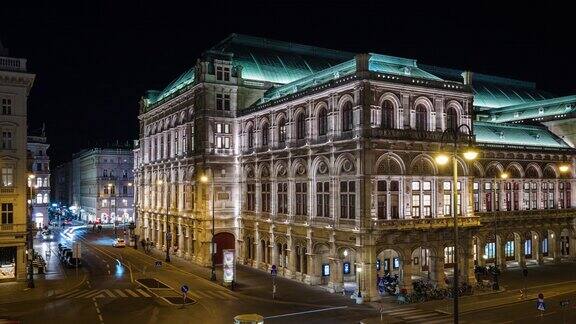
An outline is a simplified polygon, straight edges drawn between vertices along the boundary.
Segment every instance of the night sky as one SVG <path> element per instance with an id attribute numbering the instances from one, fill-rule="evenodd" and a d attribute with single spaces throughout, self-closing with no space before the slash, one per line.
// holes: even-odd
<path id="1" fill-rule="evenodd" d="M 53 167 L 70 158 L 71 154 L 83 148 L 131 140 L 138 137 L 137 116 L 139 99 L 147 89 L 161 89 L 176 77 L 194 64 L 199 54 L 233 32 L 356 52 L 372 52 L 414 58 L 423 63 L 471 70 L 536 82 L 540 88 L 562 95 L 576 93 L 574 53 L 576 49 L 573 10 L 551 1 L 534 3 L 525 1 L 515 5 L 501 1 L 482 4 L 478 1 L 439 5 L 440 1 L 427 1 L 420 4 L 414 1 L 329 1 L 274 0 L 249 3 L 241 1 L 187 1 L 183 4 L 166 1 L 47 1 L 13 0 L 1 2 L 0 11 L 0 39 L 12 56 L 28 58 L 28 69 L 37 75 L 29 103 L 29 129 L 38 129 L 45 121 Z"/>

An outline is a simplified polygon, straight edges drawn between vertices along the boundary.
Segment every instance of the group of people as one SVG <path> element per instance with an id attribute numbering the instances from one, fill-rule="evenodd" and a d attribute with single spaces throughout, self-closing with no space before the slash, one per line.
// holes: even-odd
<path id="1" fill-rule="evenodd" d="M 145 238 L 147 239 L 142 239 L 140 242 L 141 246 L 145 253 L 150 253 L 152 248 L 153 248 L 154 244 L 149 238 Z"/>

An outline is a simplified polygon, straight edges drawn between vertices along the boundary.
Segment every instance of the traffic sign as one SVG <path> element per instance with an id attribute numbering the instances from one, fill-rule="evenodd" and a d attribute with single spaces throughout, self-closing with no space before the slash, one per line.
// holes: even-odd
<path id="1" fill-rule="evenodd" d="M 181 290 L 183 293 L 187 293 L 189 291 L 189 287 L 187 285 L 183 285 L 181 286 Z"/>
<path id="2" fill-rule="evenodd" d="M 276 265 L 272 265 L 271 270 L 271 274 L 274 278 L 277 274 L 277 269 Z"/>
<path id="3" fill-rule="evenodd" d="M 546 306 L 544 301 L 544 297 L 542 293 L 541 292 L 538 296 L 537 303 L 536 302 L 537 310 L 544 312 L 546 310 Z"/>
<path id="4" fill-rule="evenodd" d="M 162 261 L 155 261 L 155 267 L 159 268 L 162 267 Z"/>

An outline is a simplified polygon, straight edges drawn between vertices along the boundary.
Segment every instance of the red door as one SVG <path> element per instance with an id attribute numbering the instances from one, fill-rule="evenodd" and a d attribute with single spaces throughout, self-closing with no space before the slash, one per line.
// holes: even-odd
<path id="1" fill-rule="evenodd" d="M 235 239 L 233 234 L 227 233 L 219 233 L 214 236 L 214 241 L 216 244 L 216 249 L 215 264 L 220 266 L 223 262 L 223 252 L 221 252 L 225 249 L 235 249 Z"/>

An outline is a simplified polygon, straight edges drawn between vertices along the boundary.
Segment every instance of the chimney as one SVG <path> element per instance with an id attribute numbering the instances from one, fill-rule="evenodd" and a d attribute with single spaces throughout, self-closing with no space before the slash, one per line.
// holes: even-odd
<path id="1" fill-rule="evenodd" d="M 361 72 L 368 71 L 369 69 L 369 64 L 370 54 L 358 54 L 355 56 L 356 64 L 356 70 L 357 72 Z"/>
<path id="2" fill-rule="evenodd" d="M 472 85 L 473 72 L 469 71 L 465 71 L 460 75 L 463 77 L 463 81 L 464 85 Z"/>

